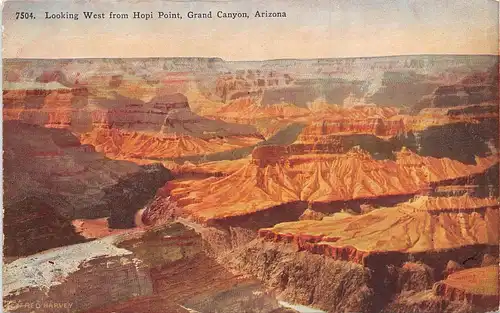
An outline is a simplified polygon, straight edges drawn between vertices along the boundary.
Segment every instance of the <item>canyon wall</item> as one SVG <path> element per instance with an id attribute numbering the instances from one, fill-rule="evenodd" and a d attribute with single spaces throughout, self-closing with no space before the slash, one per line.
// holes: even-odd
<path id="1" fill-rule="evenodd" d="M 195 232 L 177 223 L 169 225 L 112 236 L 95 241 L 52 250 L 17 260 L 7 265 L 8 273 L 4 280 L 4 307 L 11 312 L 24 312 L 27 307 L 33 305 L 37 312 L 54 312 L 54 305 L 59 312 L 136 312 L 150 309 L 171 312 L 188 312 L 187 308 L 228 313 L 238 311 L 261 313 L 270 312 L 279 308 L 277 301 L 269 294 L 262 291 L 259 283 L 230 273 L 212 260 L 203 255 L 201 238 Z M 186 271 L 192 273 L 186 276 Z"/>
<path id="2" fill-rule="evenodd" d="M 4 202 L 6 211 L 4 222 L 5 229 L 10 231 L 5 234 L 6 242 L 4 252 L 9 256 L 19 256 L 29 254 L 53 247 L 82 241 L 81 237 L 77 234 L 70 223 L 71 219 L 106 217 L 111 216 L 110 222 L 113 227 L 129 227 L 134 225 L 134 216 L 166 181 L 171 179 L 170 171 L 159 164 L 140 166 L 130 162 L 111 160 L 96 152 L 91 146 L 81 145 L 79 139 L 67 130 L 43 128 L 14 121 L 4 122 L 5 137 L 4 170 L 5 179 Z"/>

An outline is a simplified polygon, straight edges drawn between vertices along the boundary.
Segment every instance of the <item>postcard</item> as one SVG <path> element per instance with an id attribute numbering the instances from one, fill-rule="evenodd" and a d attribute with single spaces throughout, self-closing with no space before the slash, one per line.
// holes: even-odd
<path id="1" fill-rule="evenodd" d="M 24 313 L 493 313 L 499 308 L 499 2 L 491 0 L 361 0 L 269 1 L 67 0 L 5 0 L 2 9 L 3 249 L 2 276 L 3 312 Z"/>

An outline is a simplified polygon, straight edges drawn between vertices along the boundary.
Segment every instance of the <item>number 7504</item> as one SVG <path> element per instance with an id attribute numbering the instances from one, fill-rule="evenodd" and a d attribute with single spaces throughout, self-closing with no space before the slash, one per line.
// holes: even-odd
<path id="1" fill-rule="evenodd" d="M 16 20 L 19 19 L 34 19 L 35 17 L 33 13 L 34 12 L 16 12 Z"/>

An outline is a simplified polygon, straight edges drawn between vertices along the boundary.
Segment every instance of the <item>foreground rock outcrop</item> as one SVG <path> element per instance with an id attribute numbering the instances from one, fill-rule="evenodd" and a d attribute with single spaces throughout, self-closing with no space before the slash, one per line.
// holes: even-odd
<path id="1" fill-rule="evenodd" d="M 304 251 L 300 252 L 288 245 L 277 246 L 271 243 L 257 241 L 234 253 L 235 258 L 228 260 L 238 269 L 252 274 L 264 282 L 269 287 L 277 290 L 278 296 L 288 301 L 321 308 L 330 312 L 372 312 L 374 296 L 373 291 L 369 287 L 371 276 L 370 271 L 359 264 L 337 261 L 325 258 L 319 255 L 312 255 Z"/>
<path id="2" fill-rule="evenodd" d="M 361 215 L 337 214 L 317 220 L 304 220 L 279 224 L 259 231 L 261 237 L 225 256 L 223 260 L 235 268 L 254 275 L 278 292 L 278 296 L 290 301 L 313 306 L 332 312 L 476 312 L 485 312 L 493 307 L 497 300 L 498 286 L 497 276 L 499 267 L 495 264 L 478 269 L 460 270 L 446 277 L 450 262 L 458 262 L 464 269 L 488 264 L 491 255 L 498 255 L 498 200 L 491 198 L 482 199 L 463 196 L 437 198 L 423 197 L 389 208 L 380 208 Z"/>
<path id="3" fill-rule="evenodd" d="M 492 299 L 488 302 L 468 301 L 474 297 L 449 296 L 464 294 L 449 291 L 448 296 L 434 290 L 443 290 L 439 277 L 431 266 L 420 262 L 408 262 L 398 265 L 386 265 L 382 259 L 374 266 L 364 266 L 355 262 L 335 260 L 329 257 L 298 249 L 293 244 L 278 243 L 256 240 L 224 259 L 229 266 L 251 274 L 263 281 L 268 287 L 276 291 L 278 297 L 287 301 L 304 304 L 322 309 L 328 312 L 400 312 L 449 313 L 456 312 L 467 313 L 488 312 L 496 307 L 491 300 L 497 298 L 490 296 L 477 296 L 473 299 Z M 435 259 L 447 258 L 444 254 L 436 253 Z M 476 250 L 472 249 L 468 252 L 462 251 L 461 255 L 469 255 Z M 482 281 L 492 287 L 497 281 Z"/>
<path id="4" fill-rule="evenodd" d="M 17 260 L 4 267 L 4 309 L 13 312 L 25 312 L 31 305 L 38 312 L 54 312 L 54 306 L 60 312 L 186 312 L 190 309 L 197 311 L 238 312 L 270 312 L 279 308 L 277 301 L 271 295 L 264 292 L 258 282 L 245 277 L 232 274 L 204 255 L 200 235 L 178 223 L 146 230 L 137 230 L 124 234 L 111 236 L 91 242 L 55 249 Z"/>

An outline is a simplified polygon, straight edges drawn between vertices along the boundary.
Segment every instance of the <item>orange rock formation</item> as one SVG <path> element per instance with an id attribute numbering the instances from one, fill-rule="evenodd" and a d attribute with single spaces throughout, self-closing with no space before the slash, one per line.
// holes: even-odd
<path id="1" fill-rule="evenodd" d="M 246 136 L 234 136 L 227 138 L 218 138 L 204 139 L 187 135 L 157 134 L 151 133 L 129 132 L 117 129 L 94 129 L 93 131 L 82 135 L 81 139 L 83 143 L 91 144 L 95 146 L 97 151 L 104 152 L 109 158 L 128 159 L 138 158 L 151 159 L 171 158 L 225 151 L 254 145 L 261 141 L 261 138 Z"/>
<path id="2" fill-rule="evenodd" d="M 374 160 L 367 153 L 353 148 L 349 153 L 341 155 L 308 155 L 283 158 L 279 156 L 282 151 L 276 151 L 275 157 L 283 161 L 261 167 L 255 159 L 228 176 L 222 177 L 212 177 L 201 180 L 186 180 L 169 182 L 165 187 L 170 193 L 170 201 L 174 201 L 182 208 L 185 215 L 193 217 L 202 221 L 249 214 L 287 203 L 298 202 L 317 202 L 324 203 L 391 196 L 419 194 L 424 192 L 441 181 L 465 177 L 483 172 L 497 162 L 496 157 L 478 158 L 476 165 L 466 165 L 460 162 L 445 158 L 422 157 L 410 151 L 404 150 L 398 153 L 396 161 L 385 160 L 381 161 Z"/>
<path id="3" fill-rule="evenodd" d="M 381 208 L 362 215 L 325 217 L 321 220 L 306 220 L 278 224 L 271 228 L 259 230 L 259 235 L 267 240 L 290 242 L 294 242 L 302 249 L 318 254 L 322 254 L 337 259 L 366 264 L 366 260 L 369 255 L 391 252 L 409 253 L 413 254 L 431 251 L 442 251 L 472 245 L 496 245 L 498 241 L 498 202 L 495 198 L 480 199 L 467 196 L 439 198 L 424 197 L 389 208 Z"/>
<path id="4" fill-rule="evenodd" d="M 498 306 L 498 299 L 499 270 L 498 265 L 494 265 L 485 267 L 468 269 L 451 274 L 443 281 L 436 283 L 433 288 L 433 293 L 453 301 L 466 301 L 470 303 L 485 307 L 494 307 Z"/>

